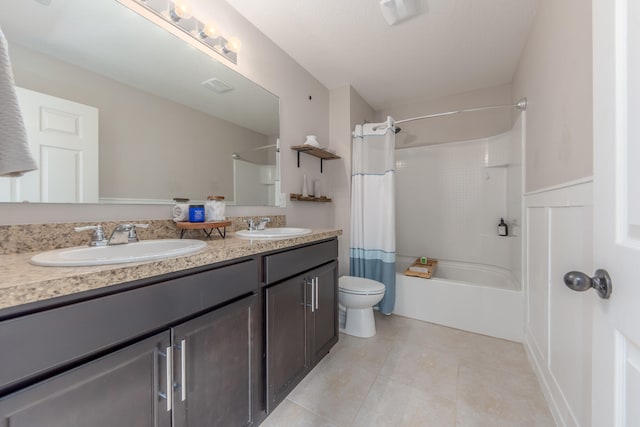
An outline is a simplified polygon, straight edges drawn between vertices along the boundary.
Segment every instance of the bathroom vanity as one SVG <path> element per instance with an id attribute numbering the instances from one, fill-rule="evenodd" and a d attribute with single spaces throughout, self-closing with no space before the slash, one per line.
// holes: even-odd
<path id="1" fill-rule="evenodd" d="M 0 310 L 0 367 L 0 419 L 10 426 L 46 427 L 137 425 L 178 426 L 242 426 L 259 424 L 266 416 L 330 349 L 338 341 L 337 288 L 337 231 L 272 242 L 236 242 L 232 239 L 210 242 L 204 253 L 164 261 L 113 268 L 115 278 L 128 268 L 147 271 L 146 277 L 11 307 Z M 159 274 L 172 263 L 180 265 L 200 264 L 188 268 Z M 24 266 L 33 273 L 52 271 L 44 267 Z M 99 277 L 109 275 L 110 269 L 104 267 L 95 270 Z M 90 268 L 80 270 L 86 279 L 92 275 Z"/>
<path id="2" fill-rule="evenodd" d="M 266 288 L 265 293 L 266 323 L 266 407 L 269 412 L 278 405 L 295 386 L 320 360 L 338 340 L 338 320 L 337 303 L 338 299 L 337 240 L 333 240 L 291 251 L 272 254 L 264 258 Z"/>

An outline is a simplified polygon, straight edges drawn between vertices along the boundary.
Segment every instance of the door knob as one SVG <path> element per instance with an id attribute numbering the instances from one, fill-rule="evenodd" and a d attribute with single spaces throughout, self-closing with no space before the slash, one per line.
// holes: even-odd
<path id="1" fill-rule="evenodd" d="M 593 277 L 590 277 L 584 273 L 576 271 L 567 272 L 564 276 L 564 283 L 571 289 L 577 291 L 585 291 L 593 287 L 597 291 L 599 296 L 604 299 L 608 299 L 610 297 L 612 290 L 612 281 L 607 271 L 603 269 L 597 269 Z"/>

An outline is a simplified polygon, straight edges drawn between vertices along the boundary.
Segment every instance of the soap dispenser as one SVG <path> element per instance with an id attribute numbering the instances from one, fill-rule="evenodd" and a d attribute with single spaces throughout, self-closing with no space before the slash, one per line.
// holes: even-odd
<path id="1" fill-rule="evenodd" d="M 498 235 L 501 236 L 508 236 L 508 225 L 505 223 L 503 218 L 501 218 L 500 222 L 498 225 Z"/>

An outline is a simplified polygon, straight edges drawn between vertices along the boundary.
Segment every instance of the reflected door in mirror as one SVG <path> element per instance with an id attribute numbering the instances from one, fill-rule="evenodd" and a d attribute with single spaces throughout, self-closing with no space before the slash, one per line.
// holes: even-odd
<path id="1" fill-rule="evenodd" d="M 98 203 L 98 110 L 92 107 L 21 88 L 16 88 L 19 102 L 26 128 L 30 149 L 39 166 L 38 170 L 30 172 L 19 178 L 0 178 L 0 201 L 74 203 L 79 202 Z"/>

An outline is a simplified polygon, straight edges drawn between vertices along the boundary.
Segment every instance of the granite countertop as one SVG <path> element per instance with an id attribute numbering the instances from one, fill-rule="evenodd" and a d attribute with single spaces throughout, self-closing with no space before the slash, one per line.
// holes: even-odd
<path id="1" fill-rule="evenodd" d="M 233 233 L 228 233 L 226 239 L 207 241 L 207 247 L 198 253 L 155 261 L 85 267 L 43 267 L 30 264 L 29 260 L 36 252 L 5 255 L 0 255 L 0 310 L 25 304 L 101 288 L 224 261 L 336 237 L 342 234 L 341 230 L 313 230 L 312 234 L 293 238 L 267 241 L 253 241 L 236 238 Z"/>

